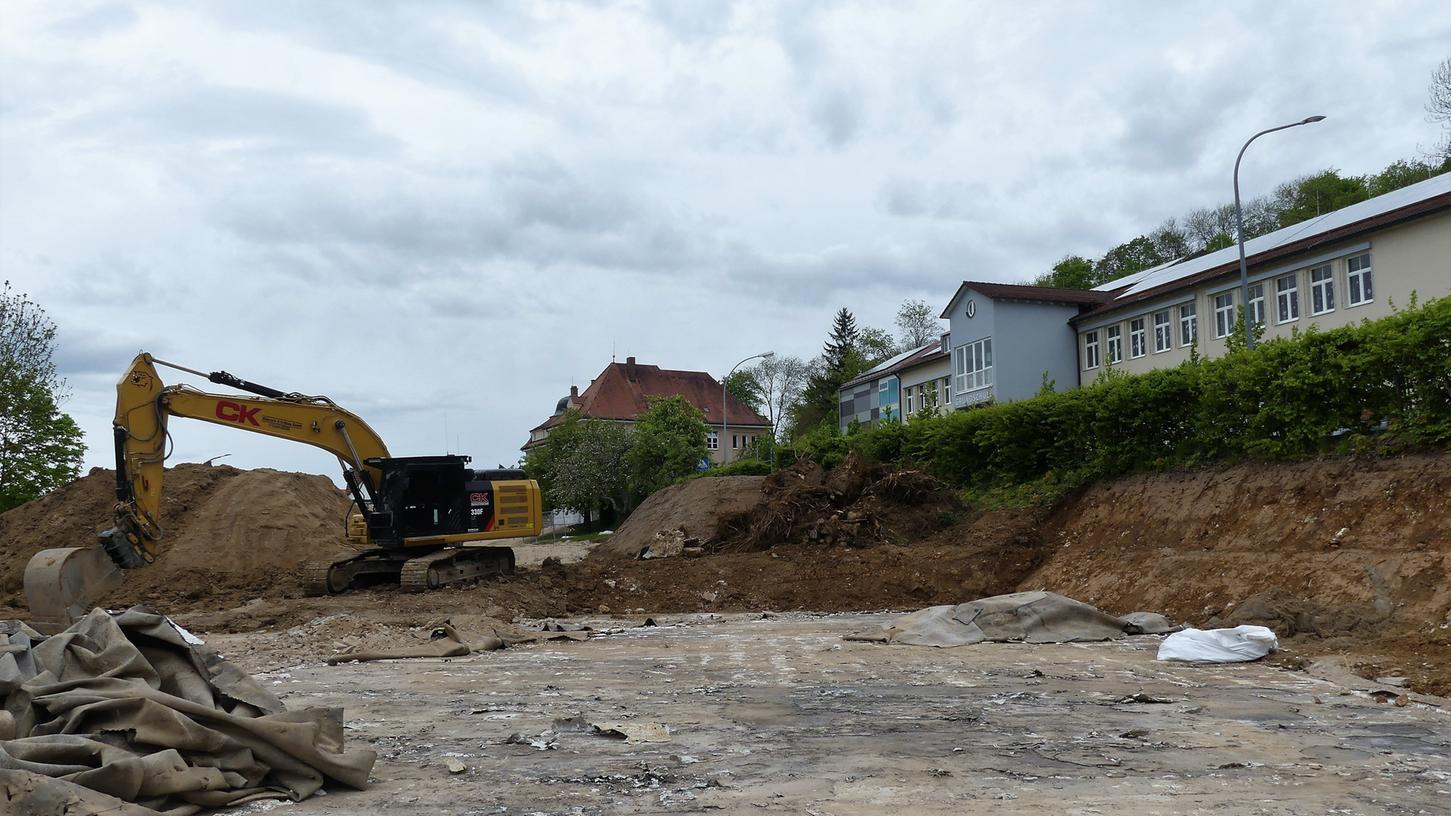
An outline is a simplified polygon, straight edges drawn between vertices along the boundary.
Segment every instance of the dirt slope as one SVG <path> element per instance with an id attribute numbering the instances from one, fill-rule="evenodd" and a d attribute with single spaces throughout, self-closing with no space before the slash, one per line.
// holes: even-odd
<path id="1" fill-rule="evenodd" d="M 635 559 L 654 541 L 657 534 L 680 530 L 689 538 L 699 539 L 702 544 L 713 543 L 715 534 L 722 518 L 745 511 L 760 502 L 762 486 L 766 476 L 727 476 L 695 479 L 660 490 L 645 500 L 618 529 L 610 541 L 595 550 L 594 557 Z"/>
<path id="2" fill-rule="evenodd" d="M 307 560 L 326 558 L 342 547 L 343 518 L 349 503 L 342 492 L 323 476 L 267 470 L 242 470 L 220 465 L 183 464 L 166 471 L 161 523 L 167 532 L 157 563 L 129 574 L 125 586 L 105 601 L 111 605 L 134 601 L 158 603 L 200 597 L 216 604 L 258 595 L 277 596 L 297 593 L 296 566 Z M 23 570 L 32 553 L 49 547 L 90 545 L 97 532 L 110 526 L 114 496 L 114 471 L 95 469 L 86 476 L 45 497 L 0 515 L 0 602 L 20 606 Z"/>

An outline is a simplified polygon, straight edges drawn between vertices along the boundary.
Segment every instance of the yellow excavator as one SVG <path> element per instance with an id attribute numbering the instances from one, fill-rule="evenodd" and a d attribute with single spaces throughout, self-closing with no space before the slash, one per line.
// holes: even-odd
<path id="1" fill-rule="evenodd" d="M 540 487 L 518 470 L 473 470 L 466 455 L 392 457 L 379 435 L 360 418 L 325 397 L 290 393 L 244 380 L 224 371 L 205 373 L 141 353 L 118 383 L 114 431 L 117 499 L 113 523 L 93 546 L 49 549 L 37 553 L 25 568 L 24 589 L 36 629 L 58 631 L 85 614 L 102 594 L 122 584 L 125 570 L 143 568 L 159 555 L 163 531 L 160 509 L 170 416 L 185 417 L 316 446 L 337 456 L 352 503 L 345 536 L 358 552 L 335 561 L 304 566 L 304 589 L 315 595 L 339 593 L 358 586 L 394 582 L 413 592 L 514 572 L 514 550 L 504 546 L 465 546 L 477 542 L 539 535 L 543 525 Z M 179 370 L 250 395 L 214 394 L 183 385 L 163 385 L 156 366 Z"/>

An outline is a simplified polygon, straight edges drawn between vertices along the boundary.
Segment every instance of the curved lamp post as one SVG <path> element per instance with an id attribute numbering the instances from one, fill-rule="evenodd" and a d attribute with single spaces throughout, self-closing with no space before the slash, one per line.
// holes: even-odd
<path id="1" fill-rule="evenodd" d="M 742 360 L 736 364 L 722 381 L 722 432 L 717 446 L 722 452 L 722 465 L 727 464 L 724 445 L 727 439 L 728 421 L 727 404 L 726 400 L 727 394 L 726 385 L 731 375 L 743 364 L 753 359 L 774 357 L 774 350 L 768 352 L 752 355 Z"/>
<path id="2" fill-rule="evenodd" d="M 1247 267 L 1244 245 L 1243 222 L 1238 177 L 1240 162 L 1249 145 L 1256 139 L 1269 133 L 1294 127 L 1320 122 L 1327 117 L 1315 114 L 1300 121 L 1267 129 L 1254 134 L 1242 147 L 1236 160 L 1234 171 L 1234 187 L 1237 240 L 1239 256 L 1242 309 L 1246 348 L 1253 348 L 1254 342 L 1253 319 L 1250 310 L 1249 287 Z"/>

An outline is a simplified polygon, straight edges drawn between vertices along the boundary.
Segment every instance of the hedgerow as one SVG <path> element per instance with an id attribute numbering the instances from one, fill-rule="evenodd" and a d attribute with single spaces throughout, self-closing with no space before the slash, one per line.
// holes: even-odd
<path id="1" fill-rule="evenodd" d="M 1246 459 L 1288 459 L 1334 451 L 1353 452 L 1381 446 L 1451 448 L 1451 298 L 1441 298 L 1376 321 L 1260 342 L 1256 347 L 1133 376 L 1109 376 L 1082 388 L 928 418 L 882 423 L 838 437 L 829 428 L 794 446 L 795 456 L 837 460 L 848 450 L 877 461 L 925 467 L 946 481 L 965 486 L 986 486 L 1047 480 L 1076 482 L 1137 471 Z"/>

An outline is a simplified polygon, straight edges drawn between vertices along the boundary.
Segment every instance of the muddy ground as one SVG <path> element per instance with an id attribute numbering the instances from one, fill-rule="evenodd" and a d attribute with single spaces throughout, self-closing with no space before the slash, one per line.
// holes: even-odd
<path id="1" fill-rule="evenodd" d="M 254 635 L 207 635 L 291 705 L 343 706 L 349 738 L 380 750 L 373 786 L 284 806 L 288 814 L 610 814 L 637 813 L 925 814 L 1000 813 L 1143 814 L 1444 814 L 1451 795 L 1451 713 L 1412 702 L 1403 708 L 1309 675 L 1262 664 L 1198 667 L 1154 662 L 1155 637 L 1096 644 L 1032 646 L 993 643 L 948 650 L 852 643 L 842 635 L 880 623 L 882 615 L 788 615 L 688 615 L 663 618 L 659 627 L 636 628 L 637 618 L 584 619 L 602 634 L 588 641 L 534 644 L 463 658 L 324 666 L 307 650 L 239 652 L 257 644 Z M 631 743 L 591 733 L 590 723 L 610 721 L 651 728 L 668 741 Z M 261 802 L 242 812 L 261 812 L 275 805 Z"/>

